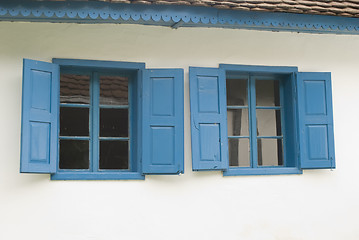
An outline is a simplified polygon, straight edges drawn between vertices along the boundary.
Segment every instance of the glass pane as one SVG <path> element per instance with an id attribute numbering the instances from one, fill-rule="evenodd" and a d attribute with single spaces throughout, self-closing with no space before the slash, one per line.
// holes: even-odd
<path id="1" fill-rule="evenodd" d="M 127 77 L 115 76 L 101 76 L 100 79 L 100 104 L 105 105 L 128 105 L 128 79 Z"/>
<path id="2" fill-rule="evenodd" d="M 228 139 L 229 153 L 229 165 L 232 167 L 250 167 L 250 152 L 249 139 L 245 138 L 239 138 L 241 139 L 235 138 L 230 138 Z"/>
<path id="3" fill-rule="evenodd" d="M 257 132 L 258 136 L 280 136 L 282 135 L 281 130 L 281 119 L 280 110 L 266 109 L 258 109 L 256 110 L 257 118 Z"/>
<path id="4" fill-rule="evenodd" d="M 90 86 L 90 76 L 85 75 L 67 74 L 61 74 L 60 77 L 60 103 L 70 103 L 85 104 L 89 104 L 90 102 L 89 92 Z"/>
<path id="5" fill-rule="evenodd" d="M 100 141 L 100 169 L 127 169 L 129 168 L 128 159 L 128 151 L 129 153 L 128 141 Z"/>
<path id="6" fill-rule="evenodd" d="M 228 136 L 249 136 L 248 113 L 248 109 L 228 109 L 227 112 L 227 120 Z"/>
<path id="7" fill-rule="evenodd" d="M 128 109 L 109 109 L 101 108 L 100 111 L 100 136 L 103 137 L 128 137 L 128 130 L 129 126 L 128 119 Z"/>
<path id="8" fill-rule="evenodd" d="M 61 107 L 60 110 L 60 135 L 63 136 L 89 136 L 89 109 L 87 108 L 79 108 L 65 107 Z"/>
<path id="9" fill-rule="evenodd" d="M 279 166 L 283 165 L 282 141 L 282 140 L 283 139 L 257 139 L 258 159 L 258 166 Z"/>
<path id="10" fill-rule="evenodd" d="M 279 81 L 277 80 L 256 80 L 256 102 L 257 106 L 280 106 L 279 89 Z"/>
<path id="11" fill-rule="evenodd" d="M 247 92 L 248 94 L 247 85 L 247 79 L 227 79 L 226 81 L 227 101 L 227 105 L 230 106 L 248 106 L 248 101 Z"/>
<path id="12" fill-rule="evenodd" d="M 89 169 L 89 141 L 83 140 L 60 140 L 60 155 L 59 168 L 62 169 Z"/>

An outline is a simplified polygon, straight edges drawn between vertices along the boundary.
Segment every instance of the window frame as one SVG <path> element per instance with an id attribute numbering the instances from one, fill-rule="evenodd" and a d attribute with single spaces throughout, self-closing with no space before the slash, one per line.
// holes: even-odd
<path id="1" fill-rule="evenodd" d="M 91 60 L 63 59 L 53 58 L 52 62 L 60 66 L 60 74 L 64 71 L 88 72 L 96 74 L 101 73 L 125 72 L 132 76 L 131 77 L 133 82 L 132 90 L 129 95 L 133 103 L 132 112 L 130 115 L 130 121 L 136 125 L 132 127 L 133 139 L 136 138 L 136 146 L 134 152 L 132 148 L 129 152 L 129 170 L 100 170 L 95 172 L 91 171 L 91 160 L 96 158 L 90 157 L 90 169 L 85 171 L 81 170 L 67 170 L 59 169 L 59 151 L 58 154 L 56 164 L 56 173 L 51 174 L 51 180 L 108 180 L 135 179 L 142 180 L 146 177 L 142 174 L 141 163 L 141 153 L 142 131 L 141 126 L 142 122 L 141 103 L 141 89 L 143 77 L 143 72 L 145 68 L 145 63 L 121 62 Z M 89 155 L 99 154 L 96 150 L 95 152 L 90 145 Z M 136 168 L 136 172 L 131 170 L 135 164 Z M 58 129 L 58 145 L 60 138 Z M 58 102 L 58 107 L 60 110 L 60 102 Z M 136 118 L 136 122 L 132 120 Z M 130 156 L 132 153 L 132 160 Z"/>
<path id="2" fill-rule="evenodd" d="M 233 167 L 229 166 L 229 160 L 227 170 L 223 171 L 223 176 L 250 175 L 269 175 L 292 174 L 301 174 L 302 172 L 299 166 L 298 131 L 297 108 L 295 103 L 290 106 L 294 109 L 289 113 L 285 113 L 288 107 L 282 106 L 282 114 L 281 112 L 283 144 L 283 162 L 285 163 L 290 157 L 293 166 L 269 166 L 253 167 L 253 160 L 252 155 L 254 151 L 257 152 L 251 144 L 250 148 L 251 153 L 250 156 L 251 167 Z M 220 64 L 218 69 L 223 69 L 226 75 L 225 80 L 227 80 L 227 76 L 233 74 L 253 76 L 263 75 L 264 76 L 271 76 L 278 75 L 285 76 L 288 78 L 281 81 L 289 81 L 290 94 L 284 93 L 283 86 L 284 83 L 280 83 L 280 87 L 281 105 L 290 95 L 294 100 L 296 93 L 296 86 L 295 88 L 296 81 L 295 76 L 298 71 L 298 67 L 283 67 L 261 66 L 238 65 L 228 64 Z M 289 144 L 285 134 L 285 126 L 288 120 L 286 119 L 288 114 L 291 114 L 290 118 L 293 124 L 291 133 L 294 134 Z M 250 136 L 250 142 L 257 141 L 257 136 L 253 140 Z M 290 148 L 291 154 L 287 154 L 288 147 Z M 248 99 L 249 97 L 250 87 L 248 84 Z M 248 108 L 255 108 L 258 106 L 248 106 Z M 249 115 L 249 120 L 251 122 L 253 117 Z M 229 138 L 227 135 L 227 142 Z M 291 146 L 284 146 L 290 144 Z M 253 134 L 249 134 L 253 137 Z M 227 154 L 227 155 L 229 159 L 229 154 Z M 227 119 L 227 112 L 226 117 Z"/>

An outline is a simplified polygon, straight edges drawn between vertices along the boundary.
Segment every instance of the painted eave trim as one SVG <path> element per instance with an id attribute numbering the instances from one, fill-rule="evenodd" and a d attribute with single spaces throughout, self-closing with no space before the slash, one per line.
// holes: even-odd
<path id="1" fill-rule="evenodd" d="M 273 31 L 284 31 L 318 33 L 351 34 L 359 34 L 359 18 L 351 18 L 345 17 L 299 14 L 228 10 L 205 7 L 162 5 L 150 5 L 95 2 L 48 2 L 44 1 L 34 2 L 12 2 L 0 3 L 0 21 L 54 22 L 89 23 L 128 23 L 165 26 L 174 28 L 187 27 L 207 27 L 226 28 L 251 29 Z"/>

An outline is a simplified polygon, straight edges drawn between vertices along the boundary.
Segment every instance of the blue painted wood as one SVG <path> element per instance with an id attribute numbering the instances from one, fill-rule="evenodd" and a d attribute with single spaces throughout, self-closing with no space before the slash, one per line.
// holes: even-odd
<path id="1" fill-rule="evenodd" d="M 100 125 L 100 111 L 99 107 L 100 89 L 100 76 L 98 72 L 93 72 L 91 75 L 90 93 L 91 93 L 90 97 L 91 101 L 90 112 L 90 125 L 89 123 L 90 131 L 90 155 L 89 153 L 90 159 L 90 169 L 93 173 L 99 171 L 100 151 L 99 129 Z"/>
<path id="2" fill-rule="evenodd" d="M 248 140 L 249 136 L 244 136 L 246 135 L 242 136 L 228 136 L 228 139 L 233 138 L 247 138 Z"/>
<path id="3" fill-rule="evenodd" d="M 287 150 L 287 137 L 289 137 L 286 131 L 287 125 L 285 121 L 286 111 L 285 107 L 284 109 L 283 107 L 286 101 L 291 101 L 284 98 L 285 95 L 284 94 L 285 91 L 284 86 L 284 81 L 286 80 L 293 81 L 293 79 L 280 79 L 279 82 L 280 102 L 280 106 L 281 108 L 280 115 L 282 138 L 282 154 L 283 158 L 282 160 L 283 166 L 289 167 L 289 165 L 287 165 L 287 160 L 289 156 L 288 157 Z"/>
<path id="4" fill-rule="evenodd" d="M 67 171 L 69 172 L 58 172 L 55 174 L 51 175 L 51 180 L 143 180 L 146 178 L 138 172 L 119 171 L 115 172 L 111 171 L 111 172 L 106 171 L 100 172 L 93 172 L 75 171 L 71 171 L 73 172 Z"/>
<path id="5" fill-rule="evenodd" d="M 152 116 L 173 116 L 175 107 L 174 100 L 174 90 L 175 92 L 173 76 L 168 78 L 163 77 L 161 78 L 153 78 L 151 83 L 152 83 L 151 93 L 150 93 L 152 97 Z"/>
<path id="6" fill-rule="evenodd" d="M 131 114 L 131 123 L 135 119 L 137 119 L 132 130 L 132 136 L 135 136 L 131 140 L 130 144 L 134 147 L 131 148 L 131 157 L 134 161 L 131 161 L 131 169 L 138 172 L 142 173 L 142 135 L 143 137 L 142 130 L 142 118 L 143 120 L 142 113 L 143 109 L 142 102 L 143 98 L 142 94 L 143 84 L 143 75 L 144 69 L 139 69 L 133 77 L 133 81 L 131 94 L 130 94 L 133 106 L 136 106 Z"/>
<path id="7" fill-rule="evenodd" d="M 28 173 L 54 173 L 56 170 L 56 166 L 58 146 L 57 140 L 58 136 L 59 90 L 59 65 L 26 59 L 24 59 L 23 66 L 23 85 L 22 108 L 22 122 L 21 145 L 21 162 L 20 171 Z"/>
<path id="8" fill-rule="evenodd" d="M 129 130 L 127 139 L 125 138 L 119 138 L 122 140 L 129 140 L 129 167 L 130 171 L 135 172 L 139 172 L 137 168 L 136 168 L 138 164 L 138 159 L 135 153 L 138 146 L 136 146 L 137 139 L 136 138 L 136 124 L 137 122 L 141 122 L 141 120 L 136 117 L 136 110 L 138 107 L 138 103 L 136 91 L 137 78 L 133 76 L 135 74 L 130 74 L 128 77 L 128 102 L 129 126 Z M 101 136 L 100 139 L 104 139 Z"/>
<path id="9" fill-rule="evenodd" d="M 87 170 L 66 170 L 57 168 L 57 172 L 51 176 L 51 179 L 58 180 L 105 180 L 136 179 L 145 179 L 141 172 L 141 165 L 139 162 L 141 151 L 141 111 L 141 106 L 140 102 L 142 81 L 142 71 L 145 65 L 140 63 L 99 61 L 88 60 L 58 59 L 53 59 L 60 64 L 61 71 L 67 72 L 73 72 L 79 74 L 85 73 L 91 75 L 90 94 L 91 98 L 90 107 L 90 137 L 58 137 L 61 139 L 90 139 L 90 168 Z M 99 137 L 99 107 L 114 108 L 122 108 L 122 106 L 103 106 L 99 104 L 100 86 L 99 80 L 100 72 L 104 72 L 107 74 L 122 75 L 128 77 L 129 81 L 129 106 L 124 107 L 129 109 L 130 119 L 129 124 L 130 126 L 129 137 Z M 130 169 L 122 170 L 107 170 L 99 169 L 99 140 L 129 140 L 129 147 Z M 81 107 L 83 106 L 75 104 L 74 107 Z M 67 104 L 60 104 L 62 106 Z"/>
<path id="10" fill-rule="evenodd" d="M 299 152 L 298 133 L 297 128 L 298 130 L 297 115 L 297 108 L 296 87 L 295 74 L 293 73 L 284 78 L 282 82 L 283 88 L 281 94 L 281 101 L 284 101 L 280 104 L 283 106 L 282 111 L 283 111 L 282 116 L 284 127 L 283 135 L 284 141 L 283 145 L 285 150 L 285 156 L 284 163 L 285 161 L 285 166 L 290 167 L 295 167 L 299 168 Z"/>
<path id="11" fill-rule="evenodd" d="M 73 136 L 69 137 L 70 136 L 59 136 L 59 139 L 68 140 L 90 140 L 90 137 Z"/>
<path id="12" fill-rule="evenodd" d="M 228 152 L 227 129 L 227 120 L 225 87 L 226 87 L 225 73 L 223 69 L 211 68 L 200 68 L 190 67 L 189 73 L 190 81 L 190 94 L 191 116 L 192 155 L 192 166 L 193 170 L 224 170 L 228 168 Z"/>
<path id="13" fill-rule="evenodd" d="M 99 137 L 100 140 L 130 140 L 130 138 L 128 137 Z M 131 134 L 130 135 L 131 137 Z"/>
<path id="14" fill-rule="evenodd" d="M 142 95 L 143 95 L 142 104 L 142 115 L 143 119 L 142 132 L 142 172 L 145 174 L 178 174 L 184 172 L 184 105 L 183 69 L 149 69 L 144 71 Z"/>
<path id="15" fill-rule="evenodd" d="M 114 105 L 100 105 L 99 104 L 100 108 L 113 109 L 127 109 L 130 107 L 127 105 L 122 105 L 118 106 Z"/>
<path id="16" fill-rule="evenodd" d="M 198 92 L 198 111 L 202 113 L 213 113 L 218 114 L 220 111 L 219 102 L 220 104 L 219 97 L 219 84 L 218 82 L 219 80 L 217 76 L 197 76 Z"/>
<path id="17" fill-rule="evenodd" d="M 171 126 L 151 126 L 150 133 L 151 139 L 149 143 L 151 151 L 149 158 L 146 158 L 151 161 L 149 167 L 155 168 L 156 167 L 162 168 L 164 165 L 166 169 L 168 165 L 169 166 L 175 166 L 175 159 L 176 161 L 175 152 L 175 127 Z M 146 172 L 146 168 L 145 169 Z"/>
<path id="18" fill-rule="evenodd" d="M 255 74 L 262 73 L 275 73 L 279 74 L 279 73 L 283 74 L 288 73 L 288 74 L 299 71 L 297 67 L 287 66 L 268 66 L 248 65 L 244 65 L 224 64 L 219 64 L 219 67 L 226 70 L 228 75 L 229 74 L 233 71 L 237 72 L 237 71 L 242 73 L 240 74 L 257 73 Z"/>
<path id="19" fill-rule="evenodd" d="M 294 167 L 268 167 L 252 168 L 248 168 L 243 167 L 239 168 L 231 168 L 227 171 L 223 171 L 223 176 L 227 176 L 248 175 L 273 175 L 292 174 L 301 174 L 302 170 L 298 168 Z"/>
<path id="20" fill-rule="evenodd" d="M 332 97 L 331 88 L 331 77 L 330 73 L 321 73 L 299 72 L 297 74 L 298 112 L 300 151 L 300 166 L 302 169 L 315 168 L 335 168 L 334 140 L 333 123 Z"/>
<path id="21" fill-rule="evenodd" d="M 54 1 L 27 1 L 4 1 L 0 3 L 0 20 L 13 21 L 31 21 L 54 22 L 98 23 L 126 23 L 147 24 L 174 27 L 210 27 L 252 29 L 272 31 L 289 31 L 315 33 L 354 34 L 359 34 L 359 24 L 357 18 L 303 14 L 263 12 L 232 10 L 193 6 L 157 5 L 126 4 L 84 1 L 71 1 L 66 3 Z"/>
<path id="22" fill-rule="evenodd" d="M 88 104 L 74 104 L 64 103 L 60 103 L 60 107 L 69 107 L 84 108 L 88 108 L 91 106 Z"/>
<path id="23" fill-rule="evenodd" d="M 250 127 L 249 125 L 250 139 L 250 147 L 251 167 L 254 168 L 258 168 L 258 158 L 257 137 L 257 126 L 256 105 L 256 96 L 255 79 L 253 76 L 249 76 L 248 87 L 249 108 L 249 121 Z M 269 69 L 271 68 L 267 68 L 265 69 Z"/>
<path id="24" fill-rule="evenodd" d="M 296 106 L 295 79 L 294 75 L 297 71 L 297 67 L 280 67 L 260 66 L 235 65 L 221 64 L 221 67 L 227 70 L 225 75 L 233 79 L 239 78 L 243 79 L 248 78 L 248 89 L 249 109 L 250 129 L 251 167 L 229 167 L 223 174 L 224 176 L 247 175 L 261 175 L 302 173 L 298 166 L 297 135 L 297 131 L 298 127 L 296 119 Z M 258 166 L 258 158 L 257 153 L 258 149 L 257 142 L 258 139 L 283 139 L 283 166 L 274 167 Z M 256 109 L 274 109 L 281 110 L 281 114 L 282 136 L 257 136 Z M 264 106 L 256 106 L 256 94 L 255 83 L 256 79 L 267 80 L 271 80 L 278 79 L 278 74 L 280 74 L 280 106 L 262 107 Z M 227 106 L 227 109 L 234 109 L 238 107 Z M 241 138 L 236 136 L 228 138 Z"/>
<path id="25" fill-rule="evenodd" d="M 145 63 L 126 62 L 114 61 L 101 61 L 93 60 L 71 59 L 59 59 L 55 58 L 51 61 L 61 66 L 61 68 L 68 67 L 81 67 L 85 69 L 101 69 L 128 70 L 133 70 L 144 69 L 145 67 Z"/>
<path id="26" fill-rule="evenodd" d="M 256 109 L 271 109 L 282 110 L 282 107 L 280 106 L 269 106 L 271 107 L 265 106 L 256 106 Z"/>
<path id="27" fill-rule="evenodd" d="M 199 137 L 200 147 L 199 145 L 200 157 L 200 158 L 204 166 L 207 162 L 210 168 L 213 164 L 213 162 L 220 162 L 220 155 L 221 151 L 220 146 L 220 125 L 215 123 L 214 124 L 206 123 L 200 123 L 199 126 L 199 133 L 200 133 Z"/>
<path id="28" fill-rule="evenodd" d="M 284 137 L 282 136 L 257 136 L 257 139 L 281 139 Z"/>

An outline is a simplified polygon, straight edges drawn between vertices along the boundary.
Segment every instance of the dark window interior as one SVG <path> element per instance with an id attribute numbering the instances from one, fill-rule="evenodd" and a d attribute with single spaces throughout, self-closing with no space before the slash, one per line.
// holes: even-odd
<path id="1" fill-rule="evenodd" d="M 59 145 L 60 149 L 59 160 L 59 169 L 66 170 L 81 170 L 88 171 L 111 170 L 119 170 L 130 169 L 130 148 L 131 144 L 130 117 L 131 112 L 130 85 L 129 75 L 113 73 L 107 74 L 95 71 L 86 74 L 70 73 L 62 73 L 60 76 L 60 136 Z"/>

